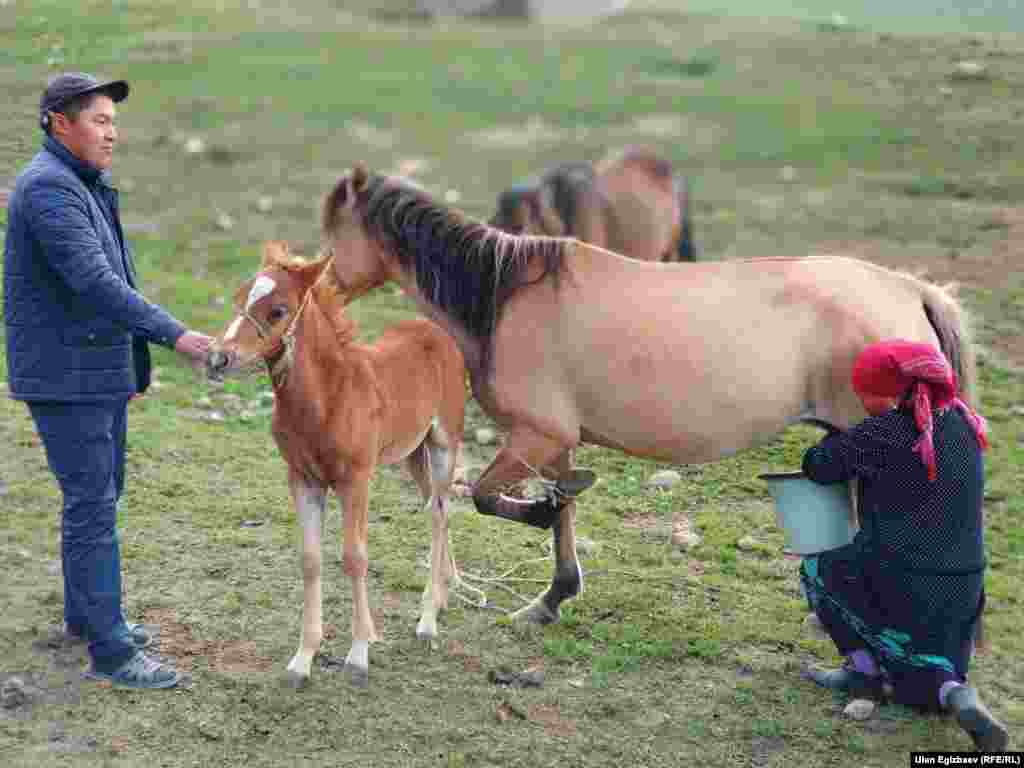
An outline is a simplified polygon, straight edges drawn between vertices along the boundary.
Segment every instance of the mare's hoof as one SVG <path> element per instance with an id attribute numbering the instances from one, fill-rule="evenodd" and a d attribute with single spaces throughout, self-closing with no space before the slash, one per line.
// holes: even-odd
<path id="1" fill-rule="evenodd" d="M 310 677 L 309 675 L 305 675 L 290 669 L 286 671 L 286 681 L 289 687 L 295 690 L 299 690 L 305 687 L 309 683 Z"/>
<path id="2" fill-rule="evenodd" d="M 541 596 L 528 605 L 510 615 L 514 622 L 524 622 L 543 626 L 558 622 L 560 618 L 560 613 L 551 610 Z"/>
<path id="3" fill-rule="evenodd" d="M 592 486 L 597 481 L 597 474 L 590 470 L 581 468 L 574 468 L 558 478 L 556 484 L 556 491 L 560 496 L 568 498 L 574 498 Z"/>
<path id="4" fill-rule="evenodd" d="M 368 669 L 346 664 L 345 669 L 353 686 L 362 689 L 368 688 L 369 683 L 368 674 Z"/>

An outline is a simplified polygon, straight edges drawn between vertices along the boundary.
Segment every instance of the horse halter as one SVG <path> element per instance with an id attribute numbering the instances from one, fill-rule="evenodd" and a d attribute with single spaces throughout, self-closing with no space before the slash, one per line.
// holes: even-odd
<path id="1" fill-rule="evenodd" d="M 288 326 L 275 344 L 259 354 L 268 365 L 269 373 L 273 385 L 278 388 L 283 387 L 294 363 L 295 335 L 299 320 L 324 274 L 332 267 L 329 262 L 315 282 L 308 289 L 298 309 L 289 322 Z M 271 329 L 250 313 L 248 307 L 242 307 L 241 316 L 252 323 L 260 340 L 265 342 L 272 337 Z M 277 355 L 275 361 L 269 359 Z M 281 354 L 277 356 L 278 350 L 282 350 Z"/>

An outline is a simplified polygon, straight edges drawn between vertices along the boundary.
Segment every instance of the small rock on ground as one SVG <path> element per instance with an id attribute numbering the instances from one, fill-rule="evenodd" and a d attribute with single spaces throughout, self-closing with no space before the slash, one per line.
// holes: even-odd
<path id="1" fill-rule="evenodd" d="M 862 721 L 871 717 L 875 710 L 876 706 L 873 701 L 865 699 L 854 699 L 848 703 L 844 709 L 844 715 L 855 720 Z"/>
<path id="2" fill-rule="evenodd" d="M 953 79 L 966 80 L 983 80 L 989 78 L 988 68 L 984 63 L 976 61 L 960 61 L 956 65 L 952 74 Z"/>
<path id="3" fill-rule="evenodd" d="M 670 720 L 670 716 L 663 712 L 653 711 L 641 715 L 634 719 L 633 723 L 638 727 L 651 729 L 656 728 L 661 726 Z"/>
<path id="4" fill-rule="evenodd" d="M 808 633 L 822 639 L 827 639 L 828 635 L 824 626 L 815 613 L 809 613 L 803 621 L 803 627 Z"/>
<path id="5" fill-rule="evenodd" d="M 649 487 L 668 489 L 677 484 L 681 479 L 681 474 L 674 470 L 662 470 L 655 473 L 647 480 L 646 485 Z"/>
<path id="6" fill-rule="evenodd" d="M 24 681 L 19 677 L 15 676 L 11 676 L 0 685 L 0 705 L 3 709 L 12 710 L 23 706 L 29 702 L 30 696 L 28 687 Z"/>
<path id="7" fill-rule="evenodd" d="M 697 534 L 690 532 L 679 535 L 673 534 L 672 539 L 673 544 L 683 549 L 691 549 L 699 546 L 702 542 L 701 537 Z"/>
<path id="8" fill-rule="evenodd" d="M 577 553 L 582 556 L 587 557 L 595 555 L 600 549 L 600 544 L 597 542 L 589 538 L 580 536 L 582 537 L 577 537 L 576 542 Z"/>
<path id="9" fill-rule="evenodd" d="M 670 540 L 673 545 L 682 549 L 689 549 L 700 545 L 702 541 L 701 537 L 693 531 L 689 517 L 685 512 L 677 512 L 673 517 L 671 525 L 671 531 Z"/>
<path id="10" fill-rule="evenodd" d="M 496 685 L 502 685 L 516 688 L 539 687 L 543 686 L 544 678 L 544 674 L 542 670 L 531 669 L 521 672 L 515 672 L 504 670 L 493 670 L 488 673 L 488 678 L 490 682 Z"/>

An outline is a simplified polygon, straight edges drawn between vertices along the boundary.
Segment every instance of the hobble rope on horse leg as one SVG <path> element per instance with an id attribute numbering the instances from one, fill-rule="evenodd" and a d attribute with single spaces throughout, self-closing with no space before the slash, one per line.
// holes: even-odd
<path id="1" fill-rule="evenodd" d="M 465 582 L 474 581 L 483 584 L 489 584 L 508 592 L 526 604 L 533 598 L 528 598 L 518 593 L 506 584 L 514 582 L 533 583 L 547 583 L 544 579 L 514 578 L 510 575 L 526 564 L 550 561 L 551 557 L 547 556 L 520 562 L 502 574 L 491 577 L 483 576 L 463 570 L 457 572 L 455 579 L 462 588 L 482 596 L 479 602 L 474 602 L 455 591 L 454 593 L 456 597 L 479 608 L 486 608 L 489 604 L 485 592 Z"/>
<path id="2" fill-rule="evenodd" d="M 451 580 L 449 586 L 449 593 L 461 601 L 476 608 L 487 608 L 489 604 L 489 600 L 486 592 L 467 583 L 460 574 L 456 574 Z M 463 594 L 461 591 L 465 591 L 472 595 L 477 595 L 476 599 Z"/>
<path id="3" fill-rule="evenodd" d="M 464 571 L 460 572 L 465 579 L 489 585 L 507 592 L 525 604 L 531 603 L 534 598 L 525 596 L 512 589 L 508 584 L 513 583 L 527 583 L 544 584 L 549 583 L 544 579 L 536 579 L 521 577 L 514 577 L 510 575 L 524 566 L 530 564 L 550 561 L 553 558 L 549 555 L 542 558 L 537 558 L 521 561 L 503 573 L 496 576 L 483 576 Z M 465 585 L 468 589 L 475 590 L 471 585 Z M 486 603 L 476 607 L 487 607 Z"/>

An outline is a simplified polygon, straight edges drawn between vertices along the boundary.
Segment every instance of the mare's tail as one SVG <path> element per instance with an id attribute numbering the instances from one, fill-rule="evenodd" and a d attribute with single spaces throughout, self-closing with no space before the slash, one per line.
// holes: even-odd
<path id="1" fill-rule="evenodd" d="M 923 284 L 922 297 L 923 309 L 940 342 L 940 347 L 955 373 L 961 389 L 963 399 L 973 408 L 977 408 L 977 379 L 976 350 L 971 336 L 967 314 L 955 297 L 955 285 L 943 286 Z"/>
<path id="2" fill-rule="evenodd" d="M 940 286 L 923 283 L 922 298 L 924 311 L 940 342 L 940 347 L 955 373 L 961 390 L 961 397 L 973 408 L 978 408 L 976 350 L 971 336 L 967 314 L 955 297 L 956 285 Z M 979 610 L 975 627 L 974 650 L 987 650 L 988 646 L 985 640 L 983 606 Z"/>

